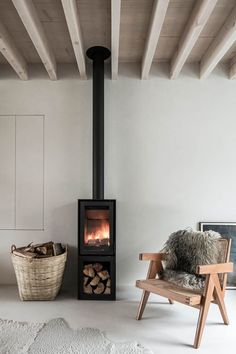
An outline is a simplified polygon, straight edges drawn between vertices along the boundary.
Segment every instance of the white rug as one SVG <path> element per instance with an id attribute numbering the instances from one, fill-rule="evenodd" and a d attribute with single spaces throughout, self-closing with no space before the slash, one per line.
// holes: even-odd
<path id="1" fill-rule="evenodd" d="M 72 330 L 63 319 L 54 319 L 45 324 L 36 324 L 4 320 L 0 320 L 0 354 L 21 354 L 25 353 L 32 354 L 112 354 L 148 354 L 153 353 L 149 350 L 144 348 L 136 342 L 115 343 L 106 338 L 104 334 L 100 330 L 92 328 L 85 328 L 78 330 Z"/>
<path id="2" fill-rule="evenodd" d="M 26 353 L 30 346 L 34 341 L 37 335 L 44 325 L 42 324 L 37 324 L 22 322 L 18 322 L 7 320 L 0 320 L 0 354 L 17 354 Z"/>

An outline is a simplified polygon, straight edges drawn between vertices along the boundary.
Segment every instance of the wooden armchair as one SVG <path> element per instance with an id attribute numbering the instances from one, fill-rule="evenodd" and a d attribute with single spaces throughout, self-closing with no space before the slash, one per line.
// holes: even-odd
<path id="1" fill-rule="evenodd" d="M 205 287 L 203 291 L 191 290 L 178 286 L 166 281 L 156 278 L 158 272 L 162 271 L 162 262 L 165 258 L 165 253 L 146 253 L 140 254 L 139 259 L 150 261 L 149 269 L 148 271 L 146 280 L 136 280 L 136 286 L 144 291 L 143 292 L 136 319 L 141 320 L 150 293 L 154 293 L 162 296 L 168 299 L 171 305 L 176 301 L 199 310 L 199 316 L 194 343 L 194 348 L 199 348 L 210 304 L 213 303 L 218 305 L 224 324 L 228 325 L 229 322 L 224 301 L 225 290 L 227 279 L 227 273 L 232 272 L 233 270 L 233 263 L 229 263 L 229 257 L 231 244 L 231 240 L 221 239 L 220 241 L 224 251 L 224 259 L 225 263 L 206 265 L 199 265 L 196 270 L 196 274 L 206 275 Z"/>

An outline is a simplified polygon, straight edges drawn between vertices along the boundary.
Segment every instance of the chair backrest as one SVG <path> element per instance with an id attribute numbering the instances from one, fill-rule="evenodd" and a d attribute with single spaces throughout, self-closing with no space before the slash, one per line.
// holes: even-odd
<path id="1" fill-rule="evenodd" d="M 225 239 L 223 238 L 218 241 L 220 242 L 222 249 L 222 258 L 221 262 L 224 263 L 225 263 L 229 262 L 231 246 L 231 239 Z M 222 289 L 225 290 L 226 285 L 227 281 L 227 273 L 223 274 L 222 273 L 219 277 L 221 282 Z"/>

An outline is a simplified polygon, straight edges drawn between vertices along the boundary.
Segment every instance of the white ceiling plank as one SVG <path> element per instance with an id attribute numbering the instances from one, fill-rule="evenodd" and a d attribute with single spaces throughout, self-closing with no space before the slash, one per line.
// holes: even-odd
<path id="1" fill-rule="evenodd" d="M 27 31 L 41 59 L 49 75 L 50 79 L 57 80 L 57 67 L 55 58 L 47 38 L 41 22 L 39 18 L 35 7 L 32 0 L 12 0 L 13 3 Z"/>
<path id="2" fill-rule="evenodd" d="M 15 71 L 22 80 L 28 80 L 28 73 L 27 64 L 25 60 L 15 45 L 12 38 L 3 24 L 0 21 L 0 51 L 5 58 Z"/>
<path id="3" fill-rule="evenodd" d="M 86 67 L 84 51 L 82 35 L 77 5 L 75 0 L 61 0 L 66 20 L 71 40 L 75 55 L 80 75 L 81 79 L 87 80 L 86 71 Z"/>
<path id="4" fill-rule="evenodd" d="M 145 48 L 142 61 L 141 78 L 144 79 L 148 79 L 148 77 L 153 59 L 156 49 L 158 41 L 160 36 L 161 30 L 165 17 L 169 2 L 169 0 L 154 0 L 152 15 L 150 23 L 149 28 L 148 36 L 147 36 Z"/>
<path id="5" fill-rule="evenodd" d="M 121 4 L 121 0 L 112 0 L 111 3 L 111 69 L 112 79 L 117 79 L 118 77 L 118 72 L 119 54 L 119 50 L 120 30 L 120 20 Z"/>
<path id="6" fill-rule="evenodd" d="M 171 62 L 170 77 L 172 79 L 176 79 L 178 76 L 184 65 L 194 46 L 198 39 L 210 16 L 218 0 L 198 0 L 195 5 L 189 19 L 182 36 L 179 43 L 178 48 Z"/>
<path id="7" fill-rule="evenodd" d="M 236 40 L 236 5 L 233 10 L 229 16 L 219 32 L 204 55 L 201 61 L 200 66 L 200 78 L 207 78 L 234 43 Z"/>

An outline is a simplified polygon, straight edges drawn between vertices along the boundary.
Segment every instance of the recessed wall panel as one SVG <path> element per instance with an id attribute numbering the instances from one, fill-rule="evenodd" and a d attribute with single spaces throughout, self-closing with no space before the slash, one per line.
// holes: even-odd
<path id="1" fill-rule="evenodd" d="M 44 227 L 43 215 L 44 203 L 43 201 L 44 197 L 44 175 L 44 136 L 44 116 L 17 116 L 16 119 L 16 229 L 43 229 Z"/>
<path id="2" fill-rule="evenodd" d="M 15 116 L 0 116 L 0 229 L 13 229 L 15 226 Z"/>

